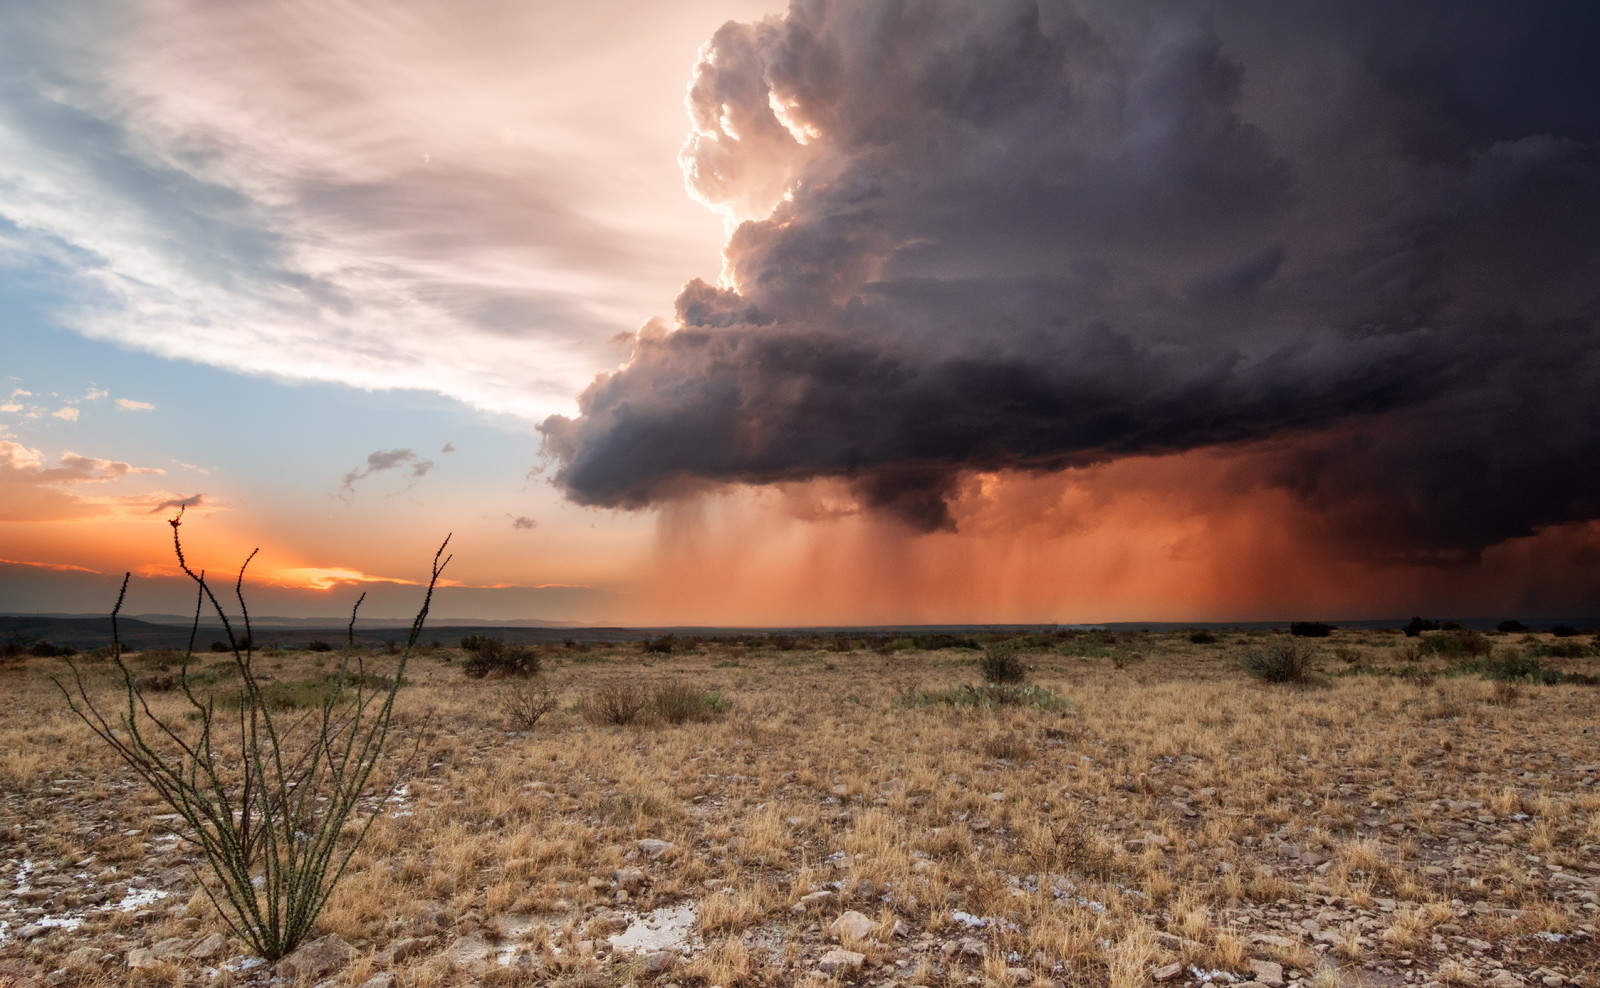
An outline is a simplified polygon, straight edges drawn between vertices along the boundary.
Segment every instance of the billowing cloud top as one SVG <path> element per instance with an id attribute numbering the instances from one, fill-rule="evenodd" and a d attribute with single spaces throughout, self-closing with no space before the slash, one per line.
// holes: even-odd
<path id="1" fill-rule="evenodd" d="M 1249 483 L 1278 485 L 1320 508 L 1331 527 L 1409 555 L 1448 559 L 1544 525 L 1600 516 L 1599 344 L 1600 115 L 1585 105 L 1600 83 L 1590 52 L 1600 40 L 1600 18 L 1587 5 L 1173 3 L 796 0 L 784 18 L 722 27 L 705 48 L 688 96 L 693 131 L 681 157 L 693 194 L 736 219 L 721 287 L 693 281 L 677 299 L 676 326 L 641 330 L 628 365 L 585 390 L 578 418 L 550 417 L 541 427 L 565 492 L 581 503 L 637 508 L 707 484 L 848 478 L 860 502 L 928 531 L 952 527 L 948 500 L 964 471 L 1050 471 L 1114 458 L 1232 444 L 1271 450 L 1251 462 Z"/>

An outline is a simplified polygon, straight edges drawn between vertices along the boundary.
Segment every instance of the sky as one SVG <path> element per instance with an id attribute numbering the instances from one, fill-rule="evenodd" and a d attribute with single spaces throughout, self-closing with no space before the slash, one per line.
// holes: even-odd
<path id="1" fill-rule="evenodd" d="M 416 608 L 430 557 L 448 532 L 453 556 L 433 612 L 441 618 L 651 625 L 794 625 L 1494 617 L 1600 614 L 1600 111 L 1600 16 L 1589 4 L 1342 0 L 1309 6 L 1253 0 L 919 0 L 600 0 L 579 6 L 505 0 L 206 3 L 201 0 L 0 0 L 0 5 L 0 612 L 105 613 L 132 571 L 127 613 L 185 613 L 194 596 L 171 551 L 176 513 L 190 562 L 230 584 L 253 548 L 244 584 L 256 614 L 339 616 L 365 591 L 364 615 L 400 618 Z"/>

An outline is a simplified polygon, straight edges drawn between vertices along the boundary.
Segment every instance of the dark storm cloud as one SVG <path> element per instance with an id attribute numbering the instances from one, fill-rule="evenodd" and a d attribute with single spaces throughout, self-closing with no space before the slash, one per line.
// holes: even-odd
<path id="1" fill-rule="evenodd" d="M 1280 4 L 924 3 L 796 1 L 784 19 L 722 28 L 695 74 L 685 170 L 700 197 L 758 217 L 739 225 L 726 248 L 733 289 L 692 282 L 678 299 L 676 331 L 641 330 L 630 362 L 583 393 L 578 418 L 553 417 L 542 425 L 563 488 L 579 502 L 636 508 L 704 484 L 849 477 L 860 501 L 926 530 L 950 527 L 948 501 L 963 470 L 1051 470 L 1117 457 L 1241 443 L 1272 444 L 1275 453 L 1257 477 L 1320 507 L 1330 526 L 1361 532 L 1400 553 L 1452 559 L 1535 527 L 1600 515 L 1596 397 L 1600 242 L 1600 116 L 1586 106 L 1600 79 L 1586 55 L 1600 39 L 1600 16 L 1577 4 Z"/>

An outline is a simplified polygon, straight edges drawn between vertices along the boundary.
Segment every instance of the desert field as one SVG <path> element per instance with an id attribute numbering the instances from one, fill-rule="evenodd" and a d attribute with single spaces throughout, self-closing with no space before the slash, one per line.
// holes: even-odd
<path id="1" fill-rule="evenodd" d="M 377 819 L 316 925 L 324 954 L 272 970 L 232 938 L 198 885 L 196 851 L 168 829 L 177 819 L 71 711 L 49 677 L 67 672 L 64 660 L 25 656 L 0 666 L 7 708 L 0 730 L 0 984 L 452 986 L 1050 985 L 1525 986 L 1600 988 L 1600 692 L 1581 678 L 1600 671 L 1592 637 L 1459 633 L 1465 648 L 1390 631 L 1341 631 L 1315 639 L 1260 632 L 1160 633 L 1059 632 L 1005 641 L 764 638 L 539 647 L 536 675 L 468 676 L 460 648 L 423 648 L 408 661 L 387 756 L 375 775 Z M 339 654 L 279 649 L 256 654 L 257 668 L 289 690 L 325 675 Z M 155 709 L 183 720 L 171 652 L 128 656 Z M 1243 658 L 1286 643 L 1304 645 L 1313 668 L 1303 682 L 1267 682 L 1244 671 Z M 1021 662 L 1026 683 L 986 687 L 978 645 Z M 106 661 L 80 657 L 94 697 L 113 712 L 122 700 Z M 226 669 L 227 655 L 197 654 L 190 669 Z M 394 656 L 371 655 L 369 669 L 393 668 Z"/>

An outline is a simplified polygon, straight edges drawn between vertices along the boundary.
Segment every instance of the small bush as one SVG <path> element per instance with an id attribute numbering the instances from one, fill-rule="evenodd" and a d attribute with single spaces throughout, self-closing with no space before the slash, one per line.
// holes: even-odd
<path id="1" fill-rule="evenodd" d="M 1218 640 L 1217 636 L 1211 631 L 1204 629 L 1198 629 L 1189 633 L 1188 637 L 1188 641 L 1194 644 L 1215 644 Z"/>
<path id="2" fill-rule="evenodd" d="M 1019 657 L 1017 647 L 1011 642 L 998 642 L 984 648 L 983 656 L 979 660 L 979 670 L 985 682 L 991 684 L 1020 684 L 1026 680 L 1026 668 Z"/>
<path id="3" fill-rule="evenodd" d="M 641 644 L 642 650 L 647 653 L 669 654 L 675 651 L 676 639 L 674 635 L 669 633 L 655 638 L 645 638 Z"/>
<path id="4" fill-rule="evenodd" d="M 1314 652 L 1310 646 L 1292 639 L 1277 639 L 1261 647 L 1246 650 L 1241 657 L 1241 665 L 1245 672 L 1258 680 L 1275 683 L 1304 682 L 1312 671 Z"/>
<path id="5" fill-rule="evenodd" d="M 540 672 L 541 664 L 537 650 L 530 646 L 505 643 L 499 639 L 483 636 L 468 636 L 462 640 L 462 648 L 470 653 L 463 665 L 463 672 L 474 678 L 528 677 Z"/>
<path id="6" fill-rule="evenodd" d="M 1360 649 L 1350 645 L 1339 645 L 1334 650 L 1334 656 L 1347 665 L 1357 665 L 1363 662 L 1365 655 Z"/>
<path id="7" fill-rule="evenodd" d="M 1143 661 L 1145 657 L 1141 652 L 1118 649 L 1113 651 L 1111 657 L 1114 668 L 1121 670 L 1126 669 L 1131 665 Z"/>
<path id="8" fill-rule="evenodd" d="M 499 708 L 514 731 L 531 731 L 543 716 L 559 706 L 559 695 L 550 688 L 540 687 L 525 682 L 511 685 L 499 694 Z"/>
<path id="9" fill-rule="evenodd" d="M 977 687 L 965 685 L 941 691 L 905 693 L 896 699 L 895 706 L 908 708 L 934 706 L 963 707 L 992 710 L 1004 707 L 1032 706 L 1045 711 L 1065 711 L 1073 708 L 1072 701 L 1042 687 L 1023 684 L 987 684 Z"/>
<path id="10" fill-rule="evenodd" d="M 1027 760 L 1033 756 L 1033 747 L 1027 739 L 1013 733 L 1005 734 L 986 738 L 980 749 L 987 757 L 1015 762 Z"/>
<path id="11" fill-rule="evenodd" d="M 1535 653 L 1557 658 L 1579 658 L 1586 657 L 1591 654 L 1591 647 L 1581 642 L 1568 640 L 1562 640 L 1535 646 Z"/>
<path id="12" fill-rule="evenodd" d="M 1512 619 L 1500 621 L 1496 629 L 1502 633 L 1520 633 L 1528 631 L 1528 627 L 1520 621 Z"/>
<path id="13" fill-rule="evenodd" d="M 613 683 L 600 687 L 587 697 L 581 707 L 581 714 L 591 723 L 601 725 L 624 726 L 638 721 L 649 707 L 650 697 L 639 687 L 628 684 Z"/>
<path id="14" fill-rule="evenodd" d="M 1550 633 L 1555 637 L 1562 638 L 1573 637 L 1580 633 L 1577 628 L 1569 625 L 1557 625 L 1550 628 Z"/>
<path id="15" fill-rule="evenodd" d="M 731 705 L 719 692 L 701 690 L 685 684 L 669 683 L 656 688 L 651 695 L 649 707 L 654 715 L 669 724 L 711 721 L 722 715 Z"/>
<path id="16" fill-rule="evenodd" d="M 1320 622 L 1298 621 L 1290 623 L 1289 632 L 1292 636 L 1320 638 L 1329 637 L 1337 626 Z"/>
<path id="17" fill-rule="evenodd" d="M 305 650 L 312 652 L 329 652 L 333 650 L 333 646 L 328 642 L 320 640 L 313 640 L 307 643 Z"/>
<path id="18" fill-rule="evenodd" d="M 1434 631 L 1439 630 L 1440 626 L 1438 621 L 1414 616 L 1402 630 L 1407 637 L 1417 637 L 1424 631 Z"/>
<path id="19" fill-rule="evenodd" d="M 1442 634 L 1426 636 L 1419 642 L 1422 654 L 1433 654 L 1443 656 L 1471 656 L 1476 657 L 1487 656 L 1491 651 L 1493 646 L 1487 637 L 1478 632 L 1467 630 L 1459 630 Z"/>
<path id="20" fill-rule="evenodd" d="M 32 644 L 28 649 L 28 654 L 34 657 L 49 658 L 66 657 L 76 655 L 78 651 L 76 647 L 70 644 L 58 644 L 45 641 L 39 641 Z"/>

